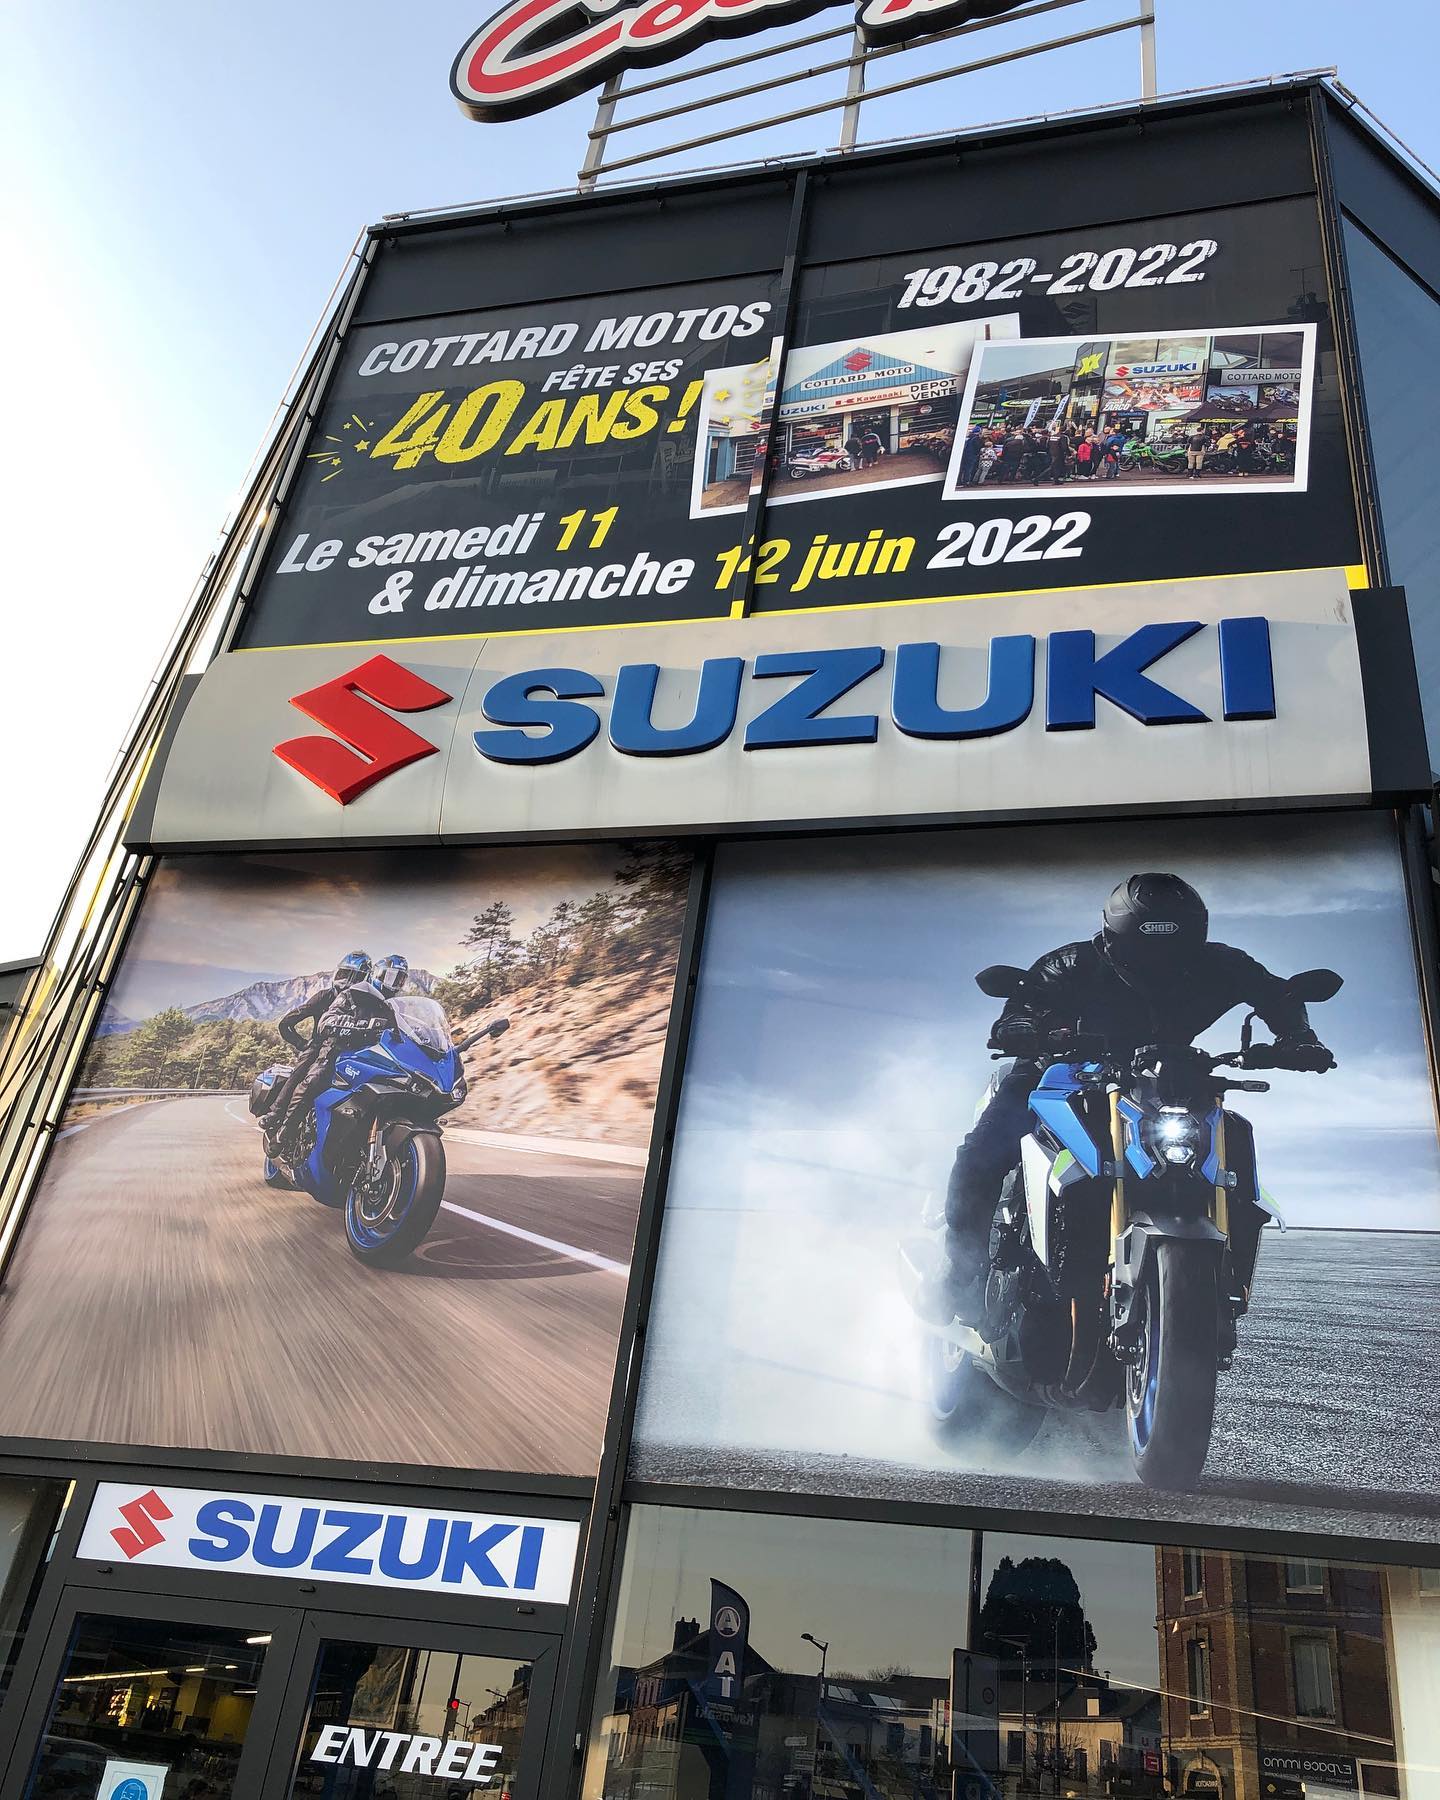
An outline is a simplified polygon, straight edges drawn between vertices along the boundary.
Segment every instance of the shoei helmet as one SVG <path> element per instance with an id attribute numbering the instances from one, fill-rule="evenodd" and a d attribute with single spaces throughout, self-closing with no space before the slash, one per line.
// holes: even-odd
<path id="1" fill-rule="evenodd" d="M 387 999 L 395 996 L 405 987 L 408 977 L 409 966 L 407 959 L 397 954 L 391 954 L 382 958 L 375 964 L 372 983 L 376 990 Z"/>
<path id="2" fill-rule="evenodd" d="M 1124 979 L 1168 976 L 1182 971 L 1190 965 L 1208 936 L 1208 911 L 1196 889 L 1175 874 L 1153 872 L 1136 874 L 1116 887 L 1103 908 L 1102 945 L 1107 958 Z"/>
<path id="3" fill-rule="evenodd" d="M 372 967 L 370 959 L 365 952 L 350 952 L 340 960 L 332 977 L 332 986 L 337 989 L 345 989 L 370 979 Z"/>

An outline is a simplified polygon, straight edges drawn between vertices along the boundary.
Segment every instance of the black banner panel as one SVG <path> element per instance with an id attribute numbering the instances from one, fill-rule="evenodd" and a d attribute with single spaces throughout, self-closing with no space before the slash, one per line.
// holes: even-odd
<path id="1" fill-rule="evenodd" d="M 787 209 L 773 181 L 753 194 L 753 243 L 745 239 L 746 183 L 713 183 L 715 244 L 691 186 L 663 232 L 631 207 L 587 217 L 413 230 L 379 245 L 368 304 L 346 338 L 299 476 L 275 524 L 238 647 L 361 643 L 726 618 L 735 610 L 786 611 L 1359 564 L 1361 559 L 1315 197 L 1276 195 L 1273 182 L 1247 203 L 1121 218 L 1078 178 L 1073 215 L 1100 221 L 1048 233 L 1023 228 L 1034 208 L 1014 200 L 1019 236 L 938 237 L 947 219 L 990 227 L 1023 159 L 1010 156 L 990 205 L 968 206 L 974 175 L 956 168 L 946 206 L 931 152 L 906 159 L 816 182 Z M 543 250 L 553 234 L 575 244 L 564 270 Z M 1067 181 L 1104 154 L 1093 146 L 1066 159 Z M 877 182 L 895 197 L 888 217 L 872 205 Z M 715 271 L 720 246 L 737 274 L 684 280 Z"/>
<path id="2" fill-rule="evenodd" d="M 933 598 L 1357 563 L 1360 557 L 1314 203 L 1293 200 L 808 268 L 802 278 L 795 328 L 778 385 L 772 486 L 756 577 L 756 609 Z"/>

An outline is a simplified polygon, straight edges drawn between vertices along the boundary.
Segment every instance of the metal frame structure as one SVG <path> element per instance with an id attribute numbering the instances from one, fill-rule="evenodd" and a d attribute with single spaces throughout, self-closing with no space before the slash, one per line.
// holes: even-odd
<path id="1" fill-rule="evenodd" d="M 580 192 L 592 191 L 602 176 L 780 125 L 838 110 L 843 114 L 838 149 L 848 152 L 858 146 L 862 103 L 1134 30 L 1140 32 L 1141 100 L 1157 99 L 1155 0 L 1139 0 L 1135 15 L 941 69 L 867 88 L 867 68 L 882 59 L 1084 4 L 1087 0 L 1035 0 L 1030 4 L 994 19 L 982 19 L 891 44 L 869 45 L 857 24 L 787 38 L 695 68 L 663 75 L 624 87 L 622 72 L 610 77 L 601 89 L 578 180 Z M 844 71 L 844 95 L 612 159 L 608 155 L 611 138 L 620 133 L 688 116 L 700 110 L 793 86 L 798 82 Z M 848 54 L 776 76 L 711 91 L 622 120 L 615 118 L 620 103 L 759 63 L 773 57 L 848 38 Z"/>

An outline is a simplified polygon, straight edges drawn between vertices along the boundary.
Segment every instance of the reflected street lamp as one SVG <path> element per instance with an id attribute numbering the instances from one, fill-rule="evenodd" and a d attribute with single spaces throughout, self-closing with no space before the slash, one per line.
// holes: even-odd
<path id="1" fill-rule="evenodd" d="M 801 1634 L 801 1640 L 809 1643 L 820 1651 L 820 1664 L 815 1714 L 814 1761 L 808 1790 L 813 1794 L 818 1775 L 821 1743 L 821 1709 L 825 1693 L 826 1660 L 829 1647 L 828 1641 L 821 1641 L 807 1631 Z"/>
<path id="2" fill-rule="evenodd" d="M 829 1646 L 828 1642 L 822 1642 L 808 1632 L 803 1632 L 800 1640 L 808 1642 L 820 1651 L 820 1679 L 822 1687 L 822 1694 L 825 1677 L 826 1662 Z"/>

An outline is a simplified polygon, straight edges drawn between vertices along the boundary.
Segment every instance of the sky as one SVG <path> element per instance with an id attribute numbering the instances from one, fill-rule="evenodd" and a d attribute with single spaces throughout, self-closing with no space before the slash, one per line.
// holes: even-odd
<path id="1" fill-rule="evenodd" d="M 661 1507 L 632 1508 L 617 1608 L 611 1660 L 622 1669 L 640 1667 L 671 1649 L 677 1619 L 707 1620 L 712 1576 L 739 1589 L 751 1606 L 750 1643 L 774 1666 L 790 1673 L 814 1674 L 818 1653 L 800 1638 L 805 1630 L 829 1644 L 827 1669 L 861 1676 L 890 1664 L 933 1678 L 948 1678 L 951 1649 L 965 1647 L 972 1540 L 968 1530 Z M 1157 1682 L 1155 1552 L 1151 1545 L 985 1533 L 981 1544 L 982 1594 L 1000 1558 L 1056 1557 L 1072 1568 L 1097 1639 L 1094 1666 L 1141 1687 Z"/>
<path id="2" fill-rule="evenodd" d="M 449 64 L 493 0 L 438 0 L 402 10 L 378 0 L 253 0 L 244 8 L 160 0 L 9 0 L 0 11 L 0 145 L 7 174 L 0 203 L 0 328 L 10 426 L 0 444 L 0 492 L 5 495 L 6 705 L 0 712 L 0 766 L 30 776 L 5 783 L 8 835 L 27 844 L 26 878 L 0 887 L 0 961 L 37 951 L 92 820 L 109 768 L 321 308 L 361 227 L 386 213 L 564 187 L 573 182 L 593 110 L 588 96 L 523 122 L 485 127 L 464 119 L 448 93 Z M 1440 129 L 1427 57 L 1406 52 L 1434 32 L 1430 0 L 1397 0 L 1380 14 L 1328 0 L 1158 0 L 1160 88 L 1167 91 L 1329 65 L 1429 162 L 1440 163 Z M 1133 96 L 1137 85 L 1137 45 L 1127 34 L 870 104 L 864 139 L 940 130 Z M 833 113 L 688 154 L 672 167 L 834 146 L 839 120 Z M 683 118 L 668 128 L 680 138 L 768 110 L 764 99 Z M 977 56 L 1044 36 L 1032 23 L 985 34 Z M 835 75 L 783 95 L 773 111 L 839 91 Z M 1053 35 L 1127 10 L 1088 0 Z M 919 53 L 916 70 L 961 60 L 953 45 Z M 617 156 L 655 142 L 654 127 L 617 140 Z M 788 58 L 806 67 L 832 46 Z M 61 653 L 63 677 L 44 677 Z"/>

